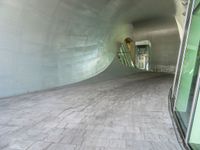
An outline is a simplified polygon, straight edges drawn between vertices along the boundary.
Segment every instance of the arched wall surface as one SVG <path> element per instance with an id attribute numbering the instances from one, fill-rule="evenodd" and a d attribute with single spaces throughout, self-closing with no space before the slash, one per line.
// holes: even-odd
<path id="1" fill-rule="evenodd" d="M 166 70 L 166 72 L 171 72 L 175 71 L 175 68 L 178 55 L 179 43 L 180 43 L 179 34 L 177 27 L 176 21 L 172 18 L 164 18 L 160 19 L 155 19 L 143 22 L 135 23 L 134 26 L 134 38 L 136 41 L 139 40 L 146 40 L 146 39 L 150 40 L 152 46 L 151 55 L 151 65 L 152 69 L 158 70 Z"/>
<path id="2" fill-rule="evenodd" d="M 18 94 L 46 89 L 73 83 L 90 78 L 105 70 L 111 63 L 115 57 L 118 44 L 123 38 L 133 36 L 132 22 L 136 21 L 140 21 L 154 17 L 169 17 L 174 18 L 175 10 L 175 5 L 173 0 L 140 0 L 142 1 L 127 0 L 123 1 L 119 0 L 103 0 L 99 1 L 89 0 L 28 0 L 0 0 L 0 97 L 10 96 Z M 161 6 L 155 9 L 155 4 Z"/>

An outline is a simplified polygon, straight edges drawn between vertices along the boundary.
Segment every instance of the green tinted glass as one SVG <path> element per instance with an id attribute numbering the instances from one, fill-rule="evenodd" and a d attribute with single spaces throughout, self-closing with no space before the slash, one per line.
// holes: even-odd
<path id="1" fill-rule="evenodd" d="M 193 100 L 193 96 L 196 85 L 198 71 L 200 60 L 199 48 L 200 34 L 200 17 L 199 13 L 194 13 L 192 17 L 192 21 L 189 34 L 188 40 L 187 47 L 183 64 L 182 73 L 180 79 L 180 83 L 177 98 L 176 108 L 177 114 L 180 120 L 182 128 L 186 132 L 188 125 L 191 109 Z M 198 5 L 200 0 L 198 0 L 197 2 L 196 0 L 195 9 Z"/>

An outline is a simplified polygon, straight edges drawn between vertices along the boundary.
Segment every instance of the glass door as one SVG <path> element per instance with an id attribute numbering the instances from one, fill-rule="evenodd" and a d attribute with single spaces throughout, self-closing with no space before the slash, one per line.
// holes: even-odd
<path id="1" fill-rule="evenodd" d="M 188 137 L 186 139 L 191 147 L 192 147 L 193 150 L 200 150 L 200 72 L 199 70 L 198 80 L 196 89 L 195 94 L 194 103 L 192 109 L 190 121 L 190 126 L 188 132 Z"/>
<path id="2" fill-rule="evenodd" d="M 188 45 L 186 45 L 188 41 L 188 35 L 189 31 L 192 18 L 192 14 L 194 6 L 194 0 L 191 0 L 188 5 L 186 16 L 185 24 L 184 29 L 184 33 L 183 38 L 181 42 L 179 54 L 176 68 L 176 71 L 173 84 L 172 88 L 171 99 L 172 97 L 174 101 L 176 94 L 177 96 L 177 91 L 179 83 L 180 76 L 181 74 L 181 70 L 183 65 L 183 61 L 185 54 L 186 46 Z"/>
<path id="3" fill-rule="evenodd" d="M 177 93 L 175 108 L 176 113 L 178 117 L 182 128 L 185 134 L 187 130 L 189 123 L 191 109 L 193 101 L 194 93 L 196 85 L 198 72 L 199 71 L 200 57 L 199 47 L 200 35 L 200 16 L 199 12 L 197 8 L 199 7 L 200 0 L 196 0 L 194 9 L 195 8 L 193 12 L 191 25 L 189 29 L 188 41 L 187 42 L 185 54 L 183 61 L 183 64 L 181 72 L 180 77 L 179 87 Z"/>

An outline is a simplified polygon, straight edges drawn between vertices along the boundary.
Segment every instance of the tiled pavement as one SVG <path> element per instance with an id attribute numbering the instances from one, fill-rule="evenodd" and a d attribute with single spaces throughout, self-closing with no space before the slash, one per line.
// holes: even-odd
<path id="1" fill-rule="evenodd" d="M 39 93 L 29 94 L 0 100 L 0 150 L 179 150 L 181 149 L 177 141 L 172 125 L 167 106 L 167 97 L 170 86 L 172 82 L 172 77 L 168 75 L 141 74 L 129 77 L 117 79 L 96 83 L 89 84 L 89 83 L 47 91 Z"/>

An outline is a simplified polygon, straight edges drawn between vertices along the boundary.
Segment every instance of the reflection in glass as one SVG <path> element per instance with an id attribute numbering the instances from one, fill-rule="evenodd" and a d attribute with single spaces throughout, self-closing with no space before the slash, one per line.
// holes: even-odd
<path id="1" fill-rule="evenodd" d="M 198 13 L 194 13 L 192 17 L 192 21 L 188 38 L 188 41 L 186 49 L 185 56 L 183 62 L 182 73 L 180 77 L 180 83 L 177 96 L 176 109 L 177 115 L 179 119 L 182 128 L 184 132 L 185 133 L 186 133 L 188 126 L 191 110 L 192 105 L 193 101 L 194 93 L 196 86 L 197 78 L 200 62 L 199 42 L 200 40 L 200 29 L 199 31 L 200 23 L 200 16 Z"/>

